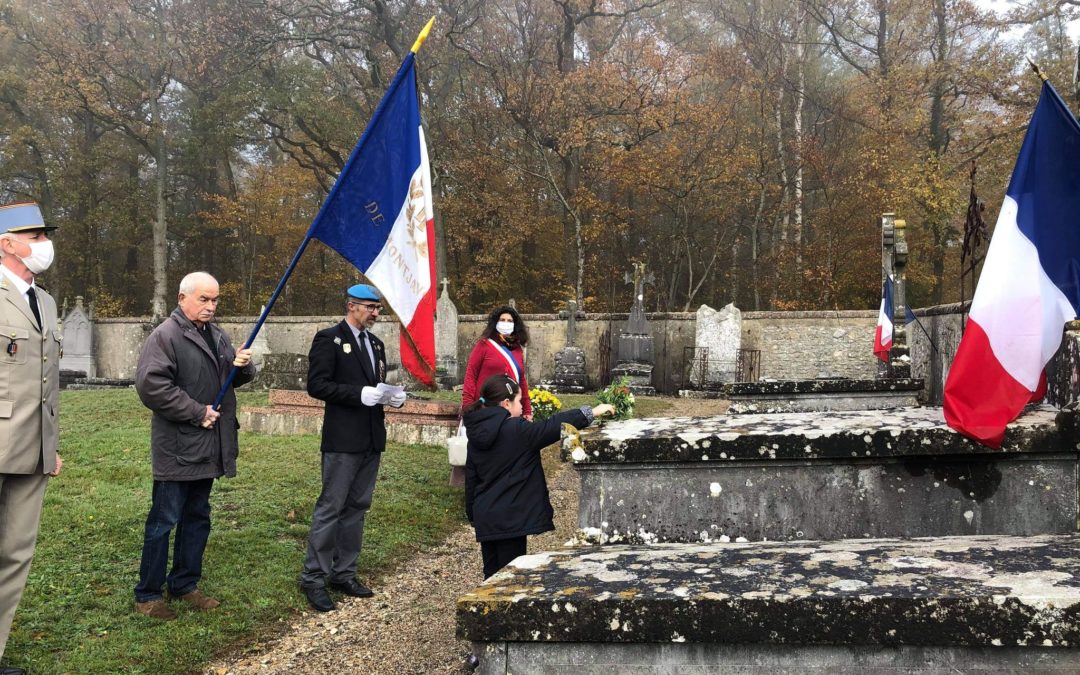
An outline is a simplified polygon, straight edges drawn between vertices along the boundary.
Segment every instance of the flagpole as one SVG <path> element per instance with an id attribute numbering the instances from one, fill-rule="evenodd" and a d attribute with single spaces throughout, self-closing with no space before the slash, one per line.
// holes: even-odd
<path id="1" fill-rule="evenodd" d="M 912 319 L 920 328 L 926 337 L 934 352 L 938 352 L 939 351 L 930 335 L 922 324 L 909 305 L 905 305 L 905 309 L 910 315 Z"/>
<path id="2" fill-rule="evenodd" d="M 1048 77 L 1044 75 L 1037 64 L 1029 57 L 1025 55 L 1025 58 L 1032 69 L 1037 76 L 1044 82 L 1048 82 Z"/>
<path id="3" fill-rule="evenodd" d="M 308 233 L 297 250 L 260 315 L 253 329 L 243 346 L 244 350 L 250 348 L 273 306 L 283 290 L 286 283 L 297 265 L 299 260 L 312 238 L 310 228 Z M 222 387 L 215 398 L 213 405 L 213 410 L 218 410 L 225 395 L 235 378 L 239 370 L 237 366 L 233 365 Z"/>
<path id="4" fill-rule="evenodd" d="M 271 310 L 310 242 L 326 207 L 330 203 L 338 188 L 339 182 L 335 181 L 301 243 L 267 303 L 249 336 L 243 346 L 244 350 L 250 348 Z M 384 94 L 368 123 L 367 127 L 351 153 L 349 158 L 339 174 L 339 178 L 346 173 L 354 158 L 358 156 L 367 139 L 374 122 L 381 116 L 388 95 Z M 218 410 L 225 395 L 240 369 L 233 364 L 224 384 L 213 401 L 213 409 Z M 414 56 L 425 41 L 435 21 L 434 15 L 421 31 L 412 47 L 410 56 Z M 409 60 L 407 56 L 387 91 L 387 94 L 398 85 L 405 67 Z"/>
<path id="5" fill-rule="evenodd" d="M 427 38 L 433 26 L 436 17 L 434 15 L 421 31 L 415 41 L 410 51 L 414 54 L 418 53 L 419 50 Z"/>

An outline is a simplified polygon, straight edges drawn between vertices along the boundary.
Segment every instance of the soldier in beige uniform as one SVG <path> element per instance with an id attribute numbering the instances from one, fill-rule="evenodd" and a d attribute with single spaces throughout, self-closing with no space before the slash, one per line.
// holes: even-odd
<path id="1" fill-rule="evenodd" d="M 54 259 L 49 233 L 56 227 L 45 225 L 36 203 L 26 202 L 0 206 L 0 654 L 2 658 L 16 608 L 20 601 L 33 557 L 48 476 L 58 476 L 63 462 L 57 453 L 58 427 L 59 363 L 61 344 L 56 305 L 52 297 L 34 284 L 35 275 L 44 272 Z M 24 670 L 0 665 L 0 675 L 21 675 Z"/>

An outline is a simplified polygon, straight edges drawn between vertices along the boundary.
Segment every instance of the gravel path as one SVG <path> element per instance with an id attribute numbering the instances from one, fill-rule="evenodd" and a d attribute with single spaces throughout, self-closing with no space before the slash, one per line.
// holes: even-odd
<path id="1" fill-rule="evenodd" d="M 266 673 L 301 673 L 430 674 L 463 672 L 462 663 L 470 650 L 467 642 L 455 638 L 455 599 L 483 581 L 479 547 L 468 524 L 452 532 L 441 546 L 419 554 L 385 577 L 369 580 L 376 595 L 370 599 L 346 599 L 338 603 L 338 609 L 330 613 L 305 612 L 282 630 L 280 637 L 244 648 L 242 655 L 235 654 L 207 667 L 207 675 Z M 579 481 L 576 472 L 558 460 L 555 447 L 545 450 L 544 462 L 555 515 L 556 531 L 529 538 L 529 553 L 560 548 L 571 538 L 576 529 Z M 726 411 L 727 401 L 673 399 L 664 416 L 715 415 Z"/>
<path id="2" fill-rule="evenodd" d="M 299 616 L 275 639 L 248 647 L 242 656 L 235 655 L 209 666 L 205 673 L 216 675 L 262 673 L 303 673 L 428 674 L 464 672 L 461 665 L 470 650 L 467 642 L 455 638 L 455 599 L 483 581 L 480 554 L 471 526 L 464 526 L 452 532 L 443 545 L 415 556 L 386 577 L 370 580 L 376 595 L 370 599 L 347 599 L 338 603 L 338 609 L 325 614 L 309 611 Z M 529 538 L 529 552 L 560 548 L 576 528 L 578 481 L 576 473 L 556 460 L 555 449 L 548 449 L 545 463 L 556 523 L 556 531 Z"/>

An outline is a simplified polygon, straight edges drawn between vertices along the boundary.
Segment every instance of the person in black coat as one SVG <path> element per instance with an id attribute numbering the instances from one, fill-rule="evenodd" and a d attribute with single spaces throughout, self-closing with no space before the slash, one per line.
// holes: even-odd
<path id="1" fill-rule="evenodd" d="M 595 417 L 612 414 L 615 410 L 607 403 L 591 409 L 587 406 L 562 412 L 543 422 L 529 422 L 522 417 L 521 389 L 513 379 L 504 375 L 494 375 L 484 381 L 477 400 L 465 408 L 464 422 L 468 438 L 465 487 L 466 514 L 473 525 L 481 548 L 485 578 L 490 577 L 518 556 L 526 554 L 526 536 L 554 530 L 553 513 L 539 451 L 560 439 L 562 423 L 569 423 L 579 429 L 589 426 Z"/>
<path id="2" fill-rule="evenodd" d="M 310 349 L 307 388 L 309 395 L 325 402 L 321 447 L 322 490 L 315 506 L 300 586 L 312 607 L 320 611 L 331 611 L 335 606 L 327 587 L 355 597 L 370 597 L 374 593 L 355 578 L 357 563 L 362 547 L 365 516 L 371 505 L 381 454 L 387 446 L 383 407 L 377 385 L 385 380 L 386 360 L 383 342 L 369 332 L 382 309 L 381 298 L 376 288 L 358 283 L 347 290 L 346 318 L 336 325 L 318 332 Z M 389 399 L 390 406 L 401 407 L 407 396 L 402 392 Z"/>

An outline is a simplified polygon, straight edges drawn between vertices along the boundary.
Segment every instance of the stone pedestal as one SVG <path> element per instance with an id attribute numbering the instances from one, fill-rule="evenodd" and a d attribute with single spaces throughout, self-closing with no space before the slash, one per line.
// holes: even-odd
<path id="1" fill-rule="evenodd" d="M 555 354 L 555 369 L 551 390 L 560 393 L 582 393 L 587 390 L 588 380 L 586 369 L 585 353 L 582 348 L 568 345 Z"/>
<path id="2" fill-rule="evenodd" d="M 686 542 L 744 538 L 756 540 L 830 539 L 868 537 L 1065 533 L 1077 531 L 1078 443 L 1077 415 L 1042 406 L 1029 411 L 1009 426 L 1002 448 L 994 452 L 965 438 L 946 426 L 940 408 L 821 413 L 749 414 L 718 417 L 634 419 L 582 431 L 579 446 L 569 456 L 581 477 L 579 525 L 589 540 L 604 542 Z"/>
<path id="3" fill-rule="evenodd" d="M 274 435 L 321 434 L 324 406 L 322 401 L 312 398 L 302 391 L 273 389 L 269 393 L 270 407 L 245 407 L 238 412 L 238 419 L 245 430 Z M 409 398 L 400 409 L 385 407 L 388 440 L 395 443 L 446 446 L 448 438 L 457 430 L 459 404 L 452 401 L 437 401 Z"/>
<path id="4" fill-rule="evenodd" d="M 308 354 L 290 353 L 279 353 L 277 354 L 266 354 L 252 386 L 260 389 L 306 391 L 306 381 L 308 369 Z"/>
<path id="5" fill-rule="evenodd" d="M 612 380 L 617 381 L 622 378 L 626 378 L 630 391 L 636 395 L 655 395 L 655 388 L 651 385 L 653 365 L 644 363 L 632 362 L 621 362 L 612 369 Z"/>

